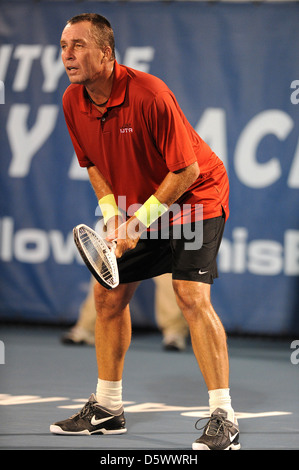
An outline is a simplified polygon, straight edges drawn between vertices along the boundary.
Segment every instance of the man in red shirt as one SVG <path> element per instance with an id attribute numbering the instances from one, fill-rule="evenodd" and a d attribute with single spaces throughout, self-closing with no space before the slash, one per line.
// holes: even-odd
<path id="1" fill-rule="evenodd" d="M 211 303 L 210 289 L 217 272 L 216 259 L 229 209 L 229 184 L 223 163 L 193 129 L 182 112 L 174 95 L 160 79 L 118 64 L 115 59 L 113 30 L 107 19 L 98 14 L 81 14 L 68 21 L 61 37 L 62 59 L 71 83 L 63 96 L 63 107 L 68 128 L 80 165 L 87 168 L 88 174 L 103 213 L 108 240 L 115 239 L 120 279 L 120 284 L 116 289 L 107 290 L 97 283 L 95 287 L 95 301 L 97 316 L 95 335 L 98 375 L 96 392 L 78 414 L 51 426 L 51 431 L 58 434 L 114 434 L 126 432 L 122 400 L 122 378 L 125 356 L 131 342 L 131 324 L 129 304 L 139 281 L 172 271 L 173 285 L 179 306 L 188 322 L 194 353 L 208 389 L 211 415 L 202 436 L 193 443 L 193 449 L 236 449 L 240 448 L 238 427 L 231 403 L 229 387 L 229 364 L 225 331 Z M 194 244 L 187 244 L 191 226 Z"/>

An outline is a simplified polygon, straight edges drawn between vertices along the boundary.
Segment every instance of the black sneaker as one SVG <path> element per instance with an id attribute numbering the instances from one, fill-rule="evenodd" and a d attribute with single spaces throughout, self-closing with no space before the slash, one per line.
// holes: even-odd
<path id="1" fill-rule="evenodd" d="M 192 446 L 192 450 L 240 450 L 239 437 L 239 431 L 238 426 L 227 419 L 227 412 L 219 408 L 217 408 L 212 414 L 204 429 L 203 435 L 194 442 Z M 196 429 L 202 429 L 197 427 L 198 422 L 205 418 L 202 418 L 195 423 Z"/>
<path id="2" fill-rule="evenodd" d="M 126 432 L 124 412 L 122 407 L 117 413 L 108 410 L 100 406 L 97 402 L 93 393 L 88 401 L 81 410 L 80 412 L 63 421 L 57 422 L 50 426 L 50 431 L 55 434 L 74 435 L 108 434 L 121 434 Z"/>

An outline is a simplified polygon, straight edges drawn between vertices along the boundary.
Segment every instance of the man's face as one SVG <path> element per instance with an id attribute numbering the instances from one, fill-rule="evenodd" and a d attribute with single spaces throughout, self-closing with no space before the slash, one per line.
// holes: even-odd
<path id="1" fill-rule="evenodd" d="M 71 83 L 77 83 L 86 85 L 91 84 L 99 78 L 103 69 L 102 61 L 104 54 L 97 44 L 91 33 L 92 26 L 90 22 L 85 21 L 75 24 L 66 26 L 62 33 L 61 39 L 62 59 L 64 65 L 68 76 Z"/>

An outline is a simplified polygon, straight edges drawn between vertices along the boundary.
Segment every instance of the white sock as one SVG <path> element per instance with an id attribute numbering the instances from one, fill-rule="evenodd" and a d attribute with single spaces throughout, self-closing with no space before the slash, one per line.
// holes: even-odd
<path id="1" fill-rule="evenodd" d="M 234 423 L 235 421 L 234 415 L 234 411 L 231 405 L 230 389 L 228 388 L 226 389 L 219 389 L 211 390 L 207 393 L 209 393 L 209 399 L 210 415 L 214 412 L 216 408 L 220 408 L 226 411 L 227 413 L 227 419 L 232 422 Z"/>
<path id="2" fill-rule="evenodd" d="M 122 405 L 122 380 L 118 381 L 109 381 L 98 379 L 96 391 L 96 398 L 99 404 L 104 407 L 110 410 L 118 410 Z"/>

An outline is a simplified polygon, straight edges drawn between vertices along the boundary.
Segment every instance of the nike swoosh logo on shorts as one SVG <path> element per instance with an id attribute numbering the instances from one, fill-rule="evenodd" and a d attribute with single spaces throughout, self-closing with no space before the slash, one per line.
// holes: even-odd
<path id="1" fill-rule="evenodd" d="M 198 274 L 202 275 L 208 273 L 208 271 L 202 271 L 201 268 L 198 272 Z"/>
<path id="2" fill-rule="evenodd" d="M 91 424 L 94 425 L 98 425 L 104 422 L 114 418 L 114 416 L 112 416 L 100 419 L 96 419 L 94 414 L 91 420 Z"/>

